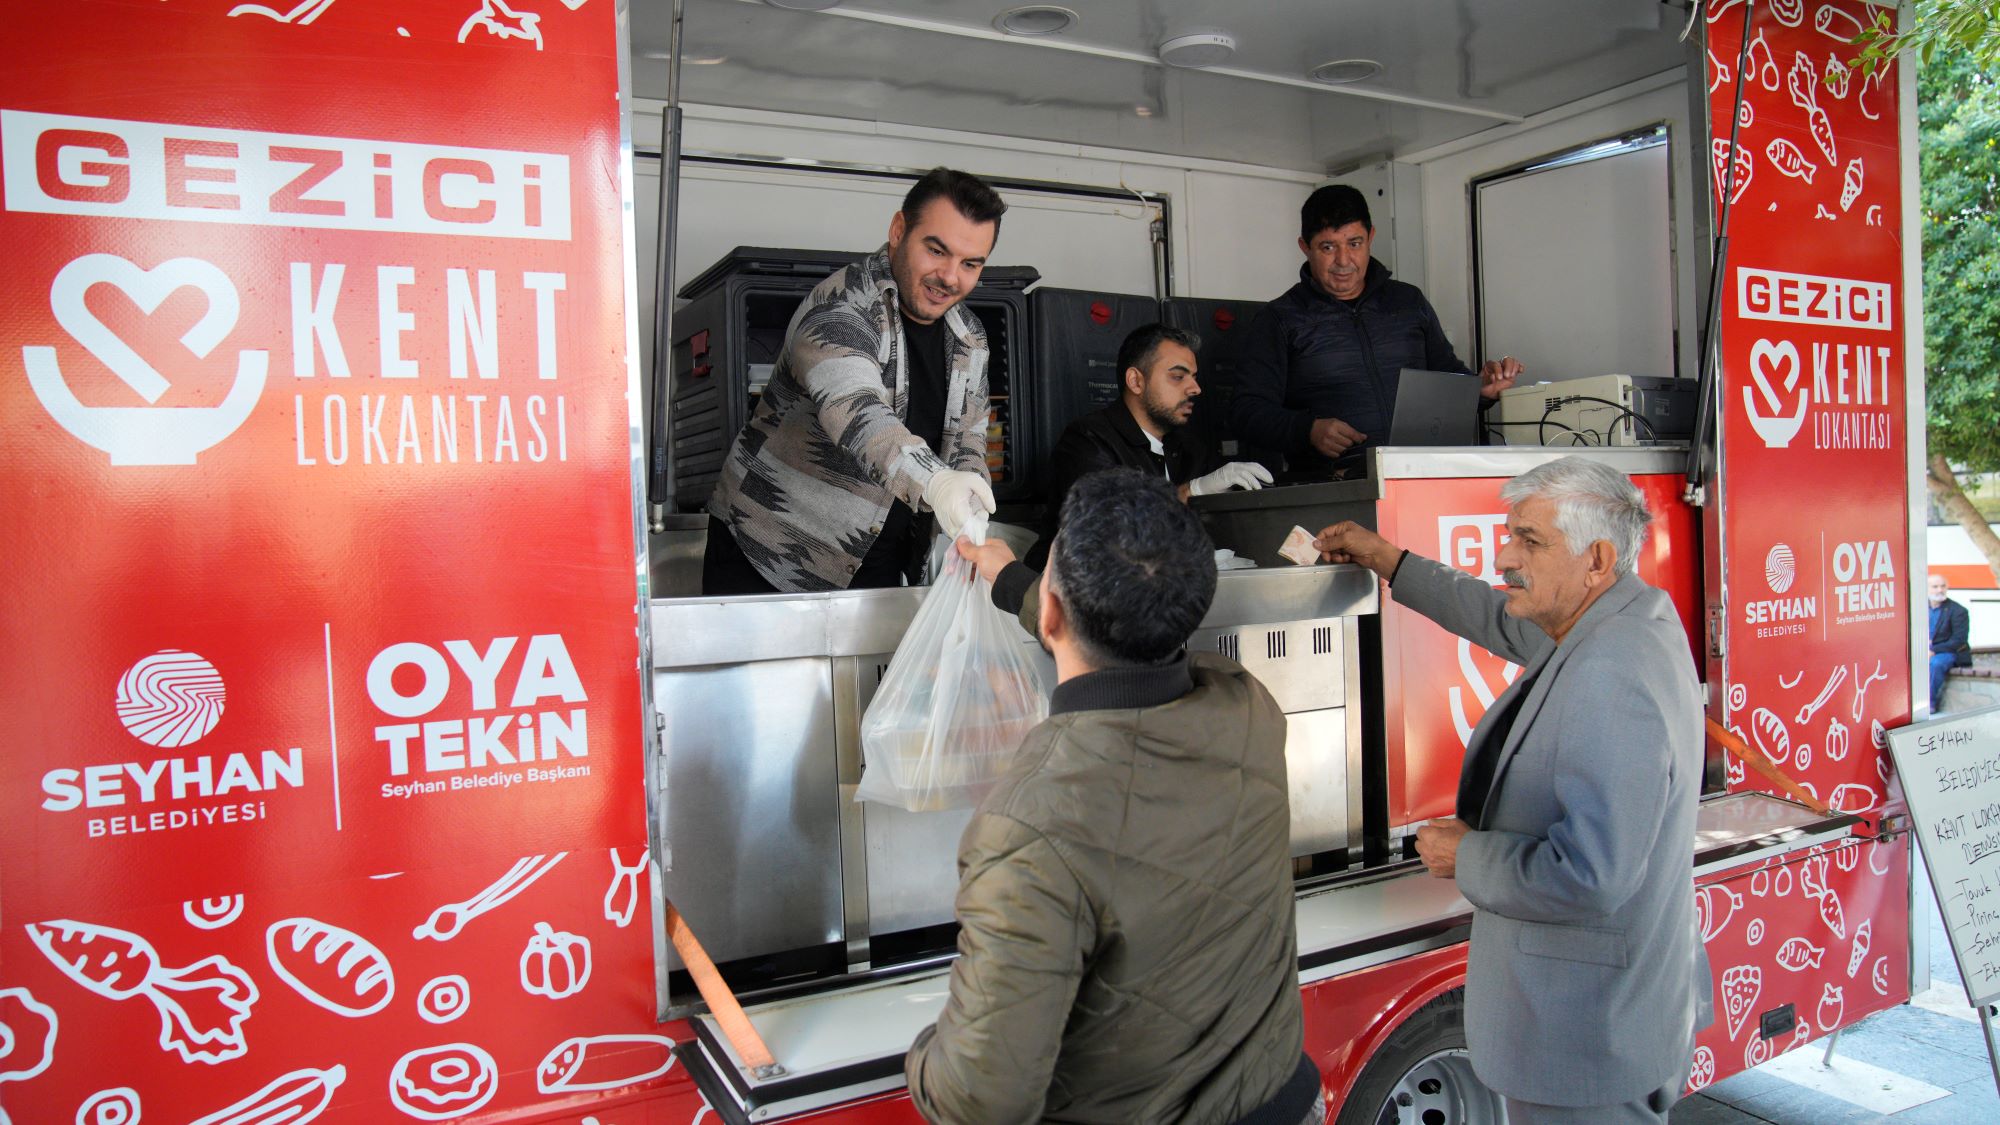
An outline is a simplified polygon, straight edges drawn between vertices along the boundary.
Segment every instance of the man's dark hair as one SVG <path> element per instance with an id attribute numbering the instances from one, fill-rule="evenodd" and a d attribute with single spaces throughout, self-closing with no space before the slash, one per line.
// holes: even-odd
<path id="1" fill-rule="evenodd" d="M 1076 481 L 1063 505 L 1050 561 L 1053 589 L 1090 662 L 1099 667 L 1157 665 L 1176 657 L 1209 609 L 1218 580 L 1213 545 L 1198 518 L 1163 477 L 1117 467 L 1088 474 Z"/>
<path id="2" fill-rule="evenodd" d="M 932 169 L 916 181 L 905 196 L 901 209 L 907 223 L 915 225 L 926 205 L 938 198 L 947 198 L 961 215 L 975 223 L 993 222 L 996 240 L 1007 205 L 991 187 L 971 174 L 940 166 Z"/>
<path id="3" fill-rule="evenodd" d="M 1370 231 L 1374 229 L 1366 197 L 1361 191 L 1349 185 L 1336 184 L 1322 187 L 1312 193 L 1301 208 L 1301 238 L 1309 242 L 1321 231 L 1340 228 L 1357 221 Z"/>
<path id="4" fill-rule="evenodd" d="M 1162 323 L 1153 323 L 1134 329 L 1121 344 L 1116 359 L 1119 381 L 1122 387 L 1124 372 L 1135 367 L 1144 372 L 1153 362 L 1162 343 L 1177 343 L 1192 352 L 1199 352 L 1201 344 L 1200 338 L 1192 332 Z"/>

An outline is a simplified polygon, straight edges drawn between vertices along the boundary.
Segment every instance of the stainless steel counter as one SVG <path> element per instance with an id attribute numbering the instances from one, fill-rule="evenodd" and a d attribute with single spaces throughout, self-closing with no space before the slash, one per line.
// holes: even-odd
<path id="1" fill-rule="evenodd" d="M 654 696 L 662 728 L 657 834 L 673 858 L 664 888 L 719 963 L 832 947 L 843 970 L 881 963 L 880 937 L 949 923 L 956 884 L 955 849 L 970 810 L 918 813 L 851 799 L 861 773 L 859 722 L 925 591 L 910 588 L 750 598 L 664 600 L 653 602 Z M 1372 574 L 1348 565 L 1221 573 L 1213 606 L 1189 644 L 1231 655 L 1260 678 L 1290 717 L 1287 754 L 1292 783 L 1295 855 L 1359 847 L 1361 823 L 1358 619 L 1378 612 L 1378 586 Z M 1018 640 L 1047 665 L 1038 645 L 1022 631 Z"/>

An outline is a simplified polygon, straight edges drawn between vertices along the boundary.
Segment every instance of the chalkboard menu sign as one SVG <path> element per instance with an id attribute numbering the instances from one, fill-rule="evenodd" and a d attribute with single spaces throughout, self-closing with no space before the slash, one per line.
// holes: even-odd
<path id="1" fill-rule="evenodd" d="M 1888 740 L 1970 1005 L 1983 1009 L 2000 998 L 2000 706 L 1935 719 L 1889 731 Z"/>

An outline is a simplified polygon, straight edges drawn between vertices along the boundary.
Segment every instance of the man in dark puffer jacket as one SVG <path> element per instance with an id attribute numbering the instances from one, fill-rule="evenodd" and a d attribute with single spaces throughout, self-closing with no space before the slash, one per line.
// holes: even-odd
<path id="1" fill-rule="evenodd" d="M 1314 192 L 1302 207 L 1300 247 L 1306 256 L 1297 284 L 1264 308 L 1252 322 L 1237 361 L 1238 388 L 1231 406 L 1231 425 L 1245 445 L 1284 456 L 1291 471 L 1351 471 L 1360 465 L 1364 446 L 1387 438 L 1401 371 L 1406 368 L 1460 372 L 1471 370 L 1453 350 L 1430 303 L 1418 287 L 1392 279 L 1389 270 L 1371 256 L 1374 228 L 1365 196 L 1352 186 L 1331 184 Z M 1481 367 L 1483 406 L 1513 384 L 1524 368 L 1510 356 Z"/>
<path id="2" fill-rule="evenodd" d="M 1037 634 L 1055 657 L 1058 680 L 1047 719 L 1027 736 L 1010 770 L 980 804 L 959 845 L 959 957 L 951 972 L 949 1000 L 937 1024 L 918 1035 L 905 1067 L 913 1103 L 928 1121 L 978 1125 L 1030 1122 L 1302 1125 L 1325 1120 L 1319 1073 L 1302 1051 L 1283 714 L 1267 691 L 1239 665 L 1214 653 L 1189 654 L 1184 646 L 1214 597 L 1212 543 L 1162 477 L 1117 468 L 1081 477 L 1066 500 L 1044 584 L 1027 571 Z M 1004 546 L 960 543 L 990 580 L 1013 558 Z"/>

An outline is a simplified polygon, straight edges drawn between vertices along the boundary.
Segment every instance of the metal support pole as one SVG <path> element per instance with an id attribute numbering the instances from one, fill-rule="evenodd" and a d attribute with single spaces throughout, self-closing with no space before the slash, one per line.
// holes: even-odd
<path id="1" fill-rule="evenodd" d="M 1836 1028 L 1828 1039 L 1822 1061 L 1822 1068 L 1829 1068 L 1843 1029 Z"/>
<path id="2" fill-rule="evenodd" d="M 1996 1091 L 2000 1091 L 2000 1044 L 1996 1043 L 1994 1027 L 1992 1020 L 1995 1011 L 1994 1006 L 1981 1004 L 1978 1008 L 1987 1052 L 1996 1087 Z"/>
<path id="3" fill-rule="evenodd" d="M 682 56 L 683 0 L 674 0 L 671 17 L 668 100 L 662 115 L 661 158 L 651 366 L 649 381 L 652 397 L 649 422 L 648 477 L 649 523 L 654 534 L 664 530 L 664 514 L 668 502 L 668 433 L 672 336 L 673 287 L 678 211 L 680 156 L 682 147 L 682 113 L 680 101 L 680 80 Z"/>

